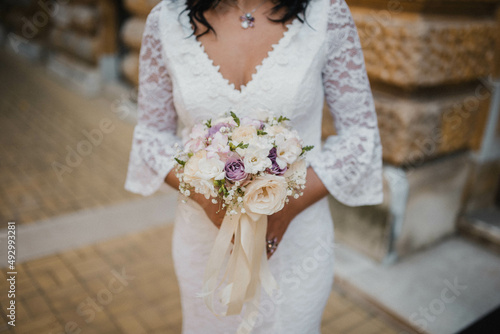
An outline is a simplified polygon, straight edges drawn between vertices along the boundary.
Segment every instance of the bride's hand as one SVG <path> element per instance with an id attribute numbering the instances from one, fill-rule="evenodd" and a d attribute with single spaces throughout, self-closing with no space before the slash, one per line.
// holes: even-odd
<path id="1" fill-rule="evenodd" d="M 212 199 L 207 199 L 202 195 L 196 193 L 190 197 L 197 202 L 203 209 L 211 221 L 219 230 L 223 220 L 226 212 L 226 208 L 221 207 L 220 203 L 216 204 L 212 203 Z"/>
<path id="2" fill-rule="evenodd" d="M 306 183 L 307 185 L 303 192 L 305 194 L 297 199 L 290 197 L 290 202 L 284 206 L 282 210 L 272 215 L 268 216 L 268 227 L 266 236 L 266 240 L 272 240 L 276 237 L 276 244 L 279 245 L 291 221 L 302 211 L 328 194 L 328 191 L 315 172 L 310 166 L 307 170 Z M 268 252 L 268 258 L 270 258 L 275 251 Z"/>
<path id="3" fill-rule="evenodd" d="M 211 199 L 206 199 L 203 195 L 193 192 L 190 196 L 193 200 L 197 202 L 203 209 L 213 224 L 218 228 L 221 226 L 226 210 L 221 208 L 219 203 L 215 204 L 211 202 Z M 165 182 L 172 187 L 177 190 L 179 189 L 179 181 L 175 174 L 176 174 L 175 169 L 172 169 L 165 178 Z"/>
<path id="4" fill-rule="evenodd" d="M 292 205 L 285 205 L 283 209 L 269 216 L 268 217 L 268 226 L 266 236 L 266 240 L 271 240 L 276 238 L 276 245 L 280 243 L 290 223 L 296 214 L 294 209 Z M 275 249 L 272 249 L 267 253 L 268 259 L 273 255 Z"/>

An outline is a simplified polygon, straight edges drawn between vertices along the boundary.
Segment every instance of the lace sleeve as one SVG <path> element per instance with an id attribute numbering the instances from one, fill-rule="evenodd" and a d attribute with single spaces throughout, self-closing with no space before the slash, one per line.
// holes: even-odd
<path id="1" fill-rule="evenodd" d="M 311 155 L 311 165 L 330 193 L 342 203 L 352 206 L 380 204 L 383 200 L 382 177 L 382 150 L 373 99 L 365 67 L 364 58 L 356 28 L 349 9 L 344 0 L 332 0 L 329 12 L 327 32 L 327 57 L 322 73 L 327 104 L 334 119 L 337 134 L 327 138 L 321 150 Z"/>
<path id="2" fill-rule="evenodd" d="M 129 191 L 147 196 L 152 194 L 159 189 L 167 175 L 174 165 L 172 157 L 174 153 L 174 144 L 182 142 L 176 134 L 177 126 L 177 115 L 173 104 L 172 91 L 172 84 L 163 57 L 162 45 L 159 36 L 159 22 L 161 3 L 152 10 L 147 19 L 140 52 L 139 73 L 138 122 L 134 129 L 132 146 L 129 159 L 128 172 L 124 188 Z"/>

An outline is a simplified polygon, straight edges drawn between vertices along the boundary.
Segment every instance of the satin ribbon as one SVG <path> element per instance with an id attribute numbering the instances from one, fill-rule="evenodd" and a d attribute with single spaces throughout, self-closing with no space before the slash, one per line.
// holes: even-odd
<path id="1" fill-rule="evenodd" d="M 257 316 L 261 285 L 270 297 L 273 290 L 279 287 L 269 269 L 266 251 L 266 235 L 268 220 L 268 216 L 247 211 L 247 213 L 238 213 L 234 215 L 226 214 L 214 243 L 205 271 L 204 280 L 202 291 L 198 296 L 203 297 L 207 306 L 214 315 L 221 316 L 240 314 L 246 302 L 246 306 L 244 319 L 237 330 L 237 334 L 249 333 L 256 323 L 252 319 L 252 315 Z M 222 304 L 227 306 L 227 310 L 218 315 L 214 308 L 214 297 L 216 289 L 227 279 L 228 284 L 219 292 L 219 298 Z M 217 280 L 227 257 L 229 256 L 224 275 L 218 285 Z M 231 240 L 234 234 L 234 247 L 230 253 Z"/>

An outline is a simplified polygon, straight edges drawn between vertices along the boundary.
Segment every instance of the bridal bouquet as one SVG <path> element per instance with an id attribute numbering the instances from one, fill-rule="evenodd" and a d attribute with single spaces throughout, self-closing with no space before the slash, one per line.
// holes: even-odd
<path id="1" fill-rule="evenodd" d="M 268 268 L 266 250 L 267 216 L 280 211 L 289 200 L 290 195 L 296 198 L 302 195 L 306 180 L 306 166 L 304 155 L 314 146 L 304 146 L 297 132 L 288 126 L 288 119 L 284 117 L 267 116 L 260 119 L 245 117 L 239 118 L 233 111 L 215 120 L 209 119 L 197 124 L 191 129 L 183 148 L 179 148 L 175 157 L 177 177 L 180 181 L 179 191 L 187 197 L 194 191 L 203 195 L 214 203 L 221 203 L 221 207 L 226 209 L 226 214 L 219 231 L 206 268 L 202 294 L 209 309 L 214 313 L 213 297 L 216 289 L 218 276 L 223 269 L 224 260 L 229 256 L 224 275 L 228 283 L 219 295 L 221 301 L 228 309 L 220 315 L 240 314 L 244 302 L 259 299 L 260 285 L 270 295 L 277 285 Z M 247 307 L 245 318 L 247 321 L 252 309 L 257 303 Z M 235 245 L 230 249 L 233 236 Z M 248 322 L 241 325 L 251 326 Z"/>

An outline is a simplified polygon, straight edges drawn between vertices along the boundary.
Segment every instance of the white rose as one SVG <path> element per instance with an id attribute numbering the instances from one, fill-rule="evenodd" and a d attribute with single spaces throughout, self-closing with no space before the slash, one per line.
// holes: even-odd
<path id="1" fill-rule="evenodd" d="M 302 185 L 306 183 L 307 168 L 305 159 L 299 159 L 289 167 L 283 176 L 290 182 L 294 182 L 298 185 Z"/>
<path id="2" fill-rule="evenodd" d="M 276 140 L 275 144 L 277 145 L 277 156 L 276 161 L 280 167 L 280 168 L 284 168 L 288 164 L 292 164 L 295 162 L 302 152 L 302 147 L 300 141 L 295 137 L 291 137 L 287 139 L 281 134 L 276 136 Z"/>
<path id="3" fill-rule="evenodd" d="M 245 144 L 250 142 L 251 140 L 257 136 L 257 130 L 254 126 L 250 125 L 243 125 L 245 126 L 241 126 L 234 129 L 232 135 L 232 140 L 236 145 L 240 143 L 241 142 L 245 143 Z"/>
<path id="4" fill-rule="evenodd" d="M 246 188 L 243 200 L 244 207 L 247 212 L 250 212 L 260 214 L 270 215 L 281 210 L 284 206 L 287 195 L 287 182 L 283 176 L 270 175 L 266 174 L 257 178 L 250 183 Z"/>
<path id="5" fill-rule="evenodd" d="M 268 158 L 269 152 L 273 146 L 272 144 L 268 142 L 265 138 L 261 137 L 256 137 L 249 142 L 248 148 L 244 149 L 238 148 L 237 153 L 243 156 L 243 160 L 245 168 L 245 172 L 253 174 L 263 171 L 267 168 L 272 166 L 272 161 Z"/>
<path id="6" fill-rule="evenodd" d="M 211 196 L 217 196 L 213 182 L 215 180 L 219 180 L 224 178 L 224 163 L 217 157 L 207 158 L 207 152 L 204 150 L 200 150 L 193 155 L 187 162 L 184 167 L 183 181 L 194 187 L 196 192 L 204 195 L 207 199 Z"/>

